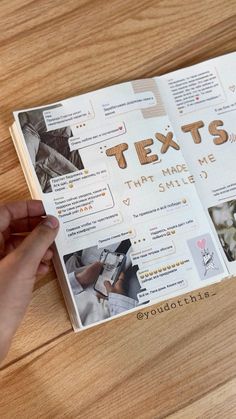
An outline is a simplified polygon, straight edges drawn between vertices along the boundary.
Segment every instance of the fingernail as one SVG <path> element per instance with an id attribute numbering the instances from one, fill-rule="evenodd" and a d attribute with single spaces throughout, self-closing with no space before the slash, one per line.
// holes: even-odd
<path id="1" fill-rule="evenodd" d="M 53 216 L 49 215 L 43 220 L 42 224 L 52 229 L 56 229 L 59 225 L 59 222 L 57 218 Z"/>

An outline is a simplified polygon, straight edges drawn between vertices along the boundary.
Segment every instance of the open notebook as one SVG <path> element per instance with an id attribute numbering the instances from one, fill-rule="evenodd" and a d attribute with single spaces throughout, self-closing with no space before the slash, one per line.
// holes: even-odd
<path id="1" fill-rule="evenodd" d="M 56 215 L 60 221 L 60 230 L 56 240 L 55 266 L 65 298 L 74 329 L 79 330 L 155 303 L 208 285 L 236 273 L 236 182 L 235 161 L 236 139 L 236 54 L 233 53 L 158 77 L 128 82 L 74 97 L 52 104 L 14 112 L 15 121 L 10 130 L 32 197 L 42 200 L 47 213 Z"/>

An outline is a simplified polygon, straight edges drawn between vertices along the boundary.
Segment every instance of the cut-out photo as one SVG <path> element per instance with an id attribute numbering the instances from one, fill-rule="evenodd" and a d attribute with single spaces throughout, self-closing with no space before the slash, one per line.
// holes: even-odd
<path id="1" fill-rule="evenodd" d="M 140 290 L 140 286 L 136 274 L 138 267 L 132 265 L 130 255 L 132 248 L 130 240 L 124 240 L 124 241 L 110 245 L 105 248 L 99 248 L 95 246 L 69 254 L 64 256 L 64 261 L 69 280 L 79 312 L 82 323 L 85 326 L 105 319 L 129 310 L 137 306 L 138 302 L 137 294 Z"/>
<path id="2" fill-rule="evenodd" d="M 231 200 L 210 208 L 208 210 L 218 236 L 220 242 L 228 261 L 232 262 L 236 260 L 236 200 Z"/>
<path id="3" fill-rule="evenodd" d="M 202 280 L 210 278 L 220 274 L 224 272 L 224 270 L 219 258 L 211 237 L 210 234 L 203 234 L 205 235 L 198 236 L 187 241 L 188 246 L 192 256 L 194 263 L 199 275 L 200 279 Z"/>
<path id="4" fill-rule="evenodd" d="M 72 131 L 70 127 L 66 127 L 49 131 L 47 130 L 43 114 L 44 111 L 52 108 L 52 106 L 25 112 L 21 112 L 18 116 L 22 131 L 29 154 L 43 192 L 47 193 L 52 191 L 50 181 L 51 178 L 61 176 L 75 171 L 85 169 L 78 150 L 70 151 L 68 140 L 72 135 Z"/>

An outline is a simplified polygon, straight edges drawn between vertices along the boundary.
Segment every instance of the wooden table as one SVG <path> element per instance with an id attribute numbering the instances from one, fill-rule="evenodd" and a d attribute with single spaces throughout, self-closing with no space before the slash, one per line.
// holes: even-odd
<path id="1" fill-rule="evenodd" d="M 149 319 L 137 319 L 137 312 L 78 334 L 73 333 L 52 267 L 50 274 L 36 284 L 31 305 L 0 373 L 0 414 L 1 418 L 147 418 L 236 418 L 236 280 L 231 280 L 208 288 L 209 296 L 160 314 L 150 313 Z M 0 143 L 0 191 L 1 201 L 29 198 L 29 193 L 8 132 L 13 110 L 47 103 L 122 81 L 160 74 L 235 50 L 236 36 L 235 0 L 201 0 L 197 1 L 185 0 L 101 0 L 66 0 L 1 0 L 0 5 Z"/>

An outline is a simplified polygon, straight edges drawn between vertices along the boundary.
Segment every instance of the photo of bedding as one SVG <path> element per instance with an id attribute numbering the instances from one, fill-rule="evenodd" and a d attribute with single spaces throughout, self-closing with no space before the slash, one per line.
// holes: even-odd
<path id="1" fill-rule="evenodd" d="M 47 130 L 43 114 L 43 112 L 50 107 L 44 107 L 46 108 L 35 109 L 31 111 L 23 112 L 19 113 L 19 120 L 30 157 L 43 192 L 46 193 L 51 192 L 50 178 L 59 176 L 80 170 L 84 168 L 79 152 L 76 150 L 71 152 L 68 144 L 68 140 L 72 135 L 71 127 L 65 127 L 47 132 Z"/>

